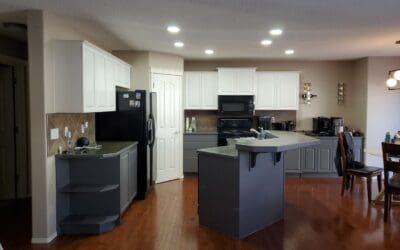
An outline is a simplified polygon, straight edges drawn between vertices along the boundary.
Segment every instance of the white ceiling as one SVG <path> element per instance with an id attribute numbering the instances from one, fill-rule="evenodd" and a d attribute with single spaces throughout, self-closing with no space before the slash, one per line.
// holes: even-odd
<path id="1" fill-rule="evenodd" d="M 0 13 L 29 9 L 41 9 L 70 18 L 93 22 L 116 36 L 123 43 L 116 43 L 113 49 L 126 49 L 149 50 L 178 54 L 190 59 L 207 58 L 233 58 L 278 59 L 287 58 L 282 52 L 289 47 L 297 52 L 289 58 L 316 60 L 352 59 L 368 56 L 400 56 L 400 46 L 393 43 L 400 38 L 400 0 L 83 0 L 0 0 Z M 275 27 L 283 28 L 284 34 L 278 38 L 273 38 L 273 44 L 269 47 L 262 47 L 259 42 L 265 38 L 269 38 L 268 30 Z M 176 24 L 183 30 L 177 35 L 168 34 L 165 29 L 168 24 Z M 177 50 L 172 44 L 176 39 L 185 42 L 185 47 Z M 212 56 L 204 55 L 204 48 L 212 48 L 216 53 Z M 96 34 L 101 37 L 108 34 Z"/>

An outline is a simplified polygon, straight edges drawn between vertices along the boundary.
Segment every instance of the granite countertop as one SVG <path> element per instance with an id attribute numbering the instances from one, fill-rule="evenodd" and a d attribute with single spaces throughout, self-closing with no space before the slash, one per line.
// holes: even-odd
<path id="1" fill-rule="evenodd" d="M 254 138 L 245 138 L 237 139 L 236 144 L 227 146 L 206 148 L 197 150 L 198 153 L 203 153 L 234 158 L 238 158 L 238 151 L 259 152 L 281 152 L 307 146 L 318 145 L 321 141 L 318 139 L 313 137 L 307 136 L 302 133 L 291 132 L 285 131 L 269 131 L 268 139 L 262 140 L 258 140 Z"/>
<path id="2" fill-rule="evenodd" d="M 216 135 L 219 133 L 216 131 L 203 131 L 189 132 L 185 131 L 184 134 L 185 135 Z"/>
<path id="3" fill-rule="evenodd" d="M 246 140 L 240 141 L 236 143 L 236 147 L 239 151 L 260 152 L 281 152 L 285 151 L 319 144 L 320 140 L 316 138 L 304 135 L 305 134 L 300 133 L 285 131 L 276 131 L 272 130 L 268 132 L 272 138 L 263 140 Z"/>
<path id="4" fill-rule="evenodd" d="M 197 150 L 198 153 L 210 154 L 214 155 L 223 156 L 231 158 L 237 158 L 238 156 L 238 152 L 235 147 L 235 145 L 230 145 L 228 146 L 213 147 L 209 148 L 201 149 Z"/>
<path id="5" fill-rule="evenodd" d="M 124 150 L 125 152 L 128 148 L 138 144 L 138 142 L 134 141 L 111 141 L 103 142 L 99 141 L 101 142 L 97 142 L 97 145 L 103 146 L 99 149 L 90 149 L 74 150 L 74 151 L 70 153 L 56 154 L 55 157 L 59 159 L 73 159 L 80 158 L 78 159 L 87 158 L 103 158 L 112 157 L 120 155 Z"/>

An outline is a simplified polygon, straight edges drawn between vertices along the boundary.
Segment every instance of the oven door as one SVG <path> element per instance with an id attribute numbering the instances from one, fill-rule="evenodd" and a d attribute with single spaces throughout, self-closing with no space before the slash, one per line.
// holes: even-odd
<path id="1" fill-rule="evenodd" d="M 219 96 L 218 97 L 218 115 L 221 116 L 250 116 L 254 115 L 254 97 L 252 96 L 227 96 L 221 95 Z"/>

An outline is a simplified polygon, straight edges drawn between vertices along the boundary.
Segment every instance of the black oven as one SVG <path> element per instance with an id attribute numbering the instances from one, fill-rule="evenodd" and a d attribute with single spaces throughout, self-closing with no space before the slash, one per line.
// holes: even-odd
<path id="1" fill-rule="evenodd" d="M 241 116 L 253 116 L 254 114 L 254 97 L 249 95 L 244 96 L 244 95 L 239 96 L 227 95 L 219 95 L 218 98 L 218 115 L 221 116 L 228 116 L 232 117 Z"/>
<path id="2" fill-rule="evenodd" d="M 227 145 L 227 139 L 231 138 L 250 137 L 254 136 L 254 135 L 250 130 L 252 127 L 252 118 L 250 117 L 243 117 L 239 118 L 225 117 L 221 117 L 219 118 L 218 119 L 217 125 L 218 135 L 218 146 L 223 146 Z"/>

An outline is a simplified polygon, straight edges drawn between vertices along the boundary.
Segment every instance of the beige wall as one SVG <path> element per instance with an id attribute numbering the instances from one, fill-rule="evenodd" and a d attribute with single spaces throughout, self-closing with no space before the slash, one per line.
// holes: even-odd
<path id="1" fill-rule="evenodd" d="M 312 117 L 321 116 L 344 116 L 346 126 L 361 128 L 363 123 L 358 119 L 354 119 L 353 115 L 355 111 L 353 107 L 353 101 L 348 97 L 344 105 L 337 105 L 337 86 L 338 82 L 346 82 L 346 96 L 350 97 L 356 94 L 351 86 L 354 82 L 353 77 L 354 65 L 354 61 L 249 61 L 237 60 L 239 61 L 185 61 L 185 71 L 196 70 L 216 70 L 217 67 L 257 67 L 258 71 L 301 71 L 301 80 L 300 93 L 302 90 L 302 83 L 307 82 L 312 82 L 312 93 L 319 95 L 312 99 L 311 105 L 306 105 L 301 102 L 300 107 L 297 113 L 297 129 L 302 130 L 308 130 L 312 129 Z"/>
<path id="2" fill-rule="evenodd" d="M 354 82 L 350 87 L 353 89 L 350 91 L 352 94 L 352 96 L 348 96 L 351 104 L 354 111 L 353 114 L 353 118 L 355 121 L 359 121 L 360 126 L 361 130 L 365 133 L 366 129 L 367 104 L 368 67 L 368 59 L 366 58 L 355 61 L 354 70 Z"/>
<path id="3" fill-rule="evenodd" d="M 125 51 L 113 51 L 113 54 L 118 57 L 132 65 L 132 72 L 133 77 L 131 77 L 131 89 L 137 89 L 150 90 L 150 77 L 152 71 L 161 71 L 165 73 L 177 73 L 182 74 L 184 65 L 182 57 L 169 54 L 155 52 L 143 51 L 133 51 L 127 50 Z"/>
<path id="4" fill-rule="evenodd" d="M 48 188 L 47 178 L 48 168 L 46 160 L 46 136 L 45 113 L 44 55 L 44 49 L 43 44 L 44 34 L 43 14 L 39 11 L 28 11 L 28 39 L 29 75 L 30 123 L 31 145 L 31 169 L 32 191 L 32 239 L 45 239 L 55 232 L 49 231 L 48 224 L 49 219 L 48 212 L 49 207 L 48 192 Z"/>
<path id="5" fill-rule="evenodd" d="M 385 84 L 388 77 L 388 71 L 391 70 L 400 68 L 400 57 L 368 57 L 368 80 L 367 103 L 366 128 L 366 148 L 380 148 L 386 132 L 390 132 L 393 137 L 395 132 L 400 131 L 400 90 L 389 91 Z M 377 166 L 382 166 L 382 160 L 383 159 L 367 155 L 367 164 Z"/>
<path id="6" fill-rule="evenodd" d="M 31 123 L 31 146 L 32 150 L 31 154 L 32 170 L 32 220 L 33 224 L 32 241 L 36 243 L 42 243 L 52 239 L 56 234 L 56 198 L 55 175 L 55 161 L 54 156 L 47 157 L 47 142 L 46 113 L 53 113 L 55 109 L 53 67 L 52 43 L 56 40 L 60 40 L 64 39 L 73 40 L 87 40 L 101 47 L 106 50 L 111 51 L 111 48 L 104 46 L 110 39 L 100 40 L 91 39 L 93 36 L 80 32 L 79 27 L 80 23 L 73 20 L 66 19 L 44 12 L 37 10 L 32 11 L 28 11 L 28 37 L 29 55 L 30 101 Z M 103 37 L 108 37 L 109 34 L 104 33 Z"/>
<path id="7" fill-rule="evenodd" d="M 131 89 L 142 89 L 146 90 L 149 89 L 150 79 L 149 52 L 145 51 L 133 51 L 128 50 L 124 51 L 113 51 L 113 54 L 123 60 L 132 65 L 131 74 Z"/>

